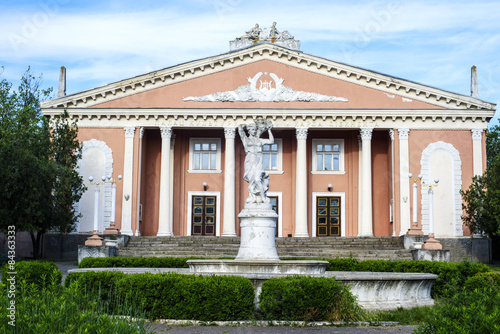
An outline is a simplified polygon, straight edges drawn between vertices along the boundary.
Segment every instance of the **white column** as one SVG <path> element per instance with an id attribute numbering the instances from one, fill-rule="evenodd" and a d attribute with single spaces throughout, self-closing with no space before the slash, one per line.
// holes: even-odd
<path id="1" fill-rule="evenodd" d="M 160 127 L 162 140 L 161 151 L 161 172 L 160 179 L 159 210 L 159 220 L 157 236 L 172 236 L 173 234 L 171 229 L 170 218 L 171 217 L 170 212 L 170 149 L 172 132 L 171 127 Z"/>
<path id="2" fill-rule="evenodd" d="M 309 237 L 307 226 L 307 149 L 307 136 L 308 128 L 296 128 L 297 148 L 296 178 L 296 203 L 295 232 L 294 237 Z"/>
<path id="3" fill-rule="evenodd" d="M 223 221 L 224 223 L 222 236 L 236 236 L 235 227 L 235 154 L 235 141 L 236 127 L 224 127 L 225 141 L 225 156 L 224 179 L 224 204 Z"/>
<path id="4" fill-rule="evenodd" d="M 392 236 L 395 236 L 395 232 L 394 205 L 395 182 L 394 156 L 394 131 L 395 130 L 391 129 L 389 130 L 389 134 L 391 141 L 391 180 L 392 186 L 391 184 L 390 205 L 390 209 L 389 207 L 390 213 L 389 212 L 390 217 L 390 220 L 392 224 Z"/>
<path id="5" fill-rule="evenodd" d="M 358 148 L 359 146 L 358 155 L 358 162 L 359 160 L 358 169 L 358 236 L 361 235 L 362 229 L 362 201 L 363 187 L 362 168 L 363 164 L 362 149 L 362 144 L 361 137 L 362 136 L 358 135 Z"/>
<path id="6" fill-rule="evenodd" d="M 483 174 L 482 157 L 482 135 L 483 129 L 471 129 L 473 142 L 473 170 L 474 176 Z"/>
<path id="7" fill-rule="evenodd" d="M 400 209 L 400 220 L 401 218 L 400 227 L 400 235 L 404 235 L 409 230 L 411 226 L 410 219 L 410 189 L 408 177 L 409 173 L 409 149 L 408 138 L 410 129 L 406 128 L 398 128 L 399 139 L 399 143 L 400 153 L 399 159 L 400 163 Z"/>
<path id="8" fill-rule="evenodd" d="M 100 196 L 100 185 L 97 185 L 95 188 L 95 193 L 94 212 L 94 231 L 99 232 L 99 216 Z"/>
<path id="9" fill-rule="evenodd" d="M 140 140 L 139 145 L 139 166 L 138 175 L 139 175 L 138 179 L 137 206 L 136 227 L 135 235 L 140 237 L 140 226 L 139 213 L 141 202 L 141 184 L 142 162 L 142 141 L 144 133 L 144 127 L 140 127 L 139 130 L 139 136 Z"/>
<path id="10" fill-rule="evenodd" d="M 133 186 L 133 169 L 134 143 L 135 127 L 124 127 L 125 135 L 124 160 L 123 187 L 122 214 L 121 228 L 120 230 L 121 234 L 129 235 L 133 235 L 133 232 L 131 228 L 132 216 L 132 206 L 133 200 L 132 196 Z"/>
<path id="11" fill-rule="evenodd" d="M 363 188 L 361 199 L 361 230 L 359 234 L 361 236 L 373 236 L 372 215 L 372 186 L 371 163 L 371 143 L 373 128 L 362 128 L 360 129 L 362 144 L 362 190 Z"/>

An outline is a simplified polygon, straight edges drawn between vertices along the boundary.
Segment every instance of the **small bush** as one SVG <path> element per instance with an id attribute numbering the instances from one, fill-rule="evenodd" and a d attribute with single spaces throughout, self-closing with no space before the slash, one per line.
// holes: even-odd
<path id="1" fill-rule="evenodd" d="M 489 268 L 485 264 L 479 263 L 471 263 L 468 261 L 457 263 L 453 263 L 430 261 L 412 261 L 404 260 L 398 261 L 376 260 L 359 261 L 354 258 L 344 258 L 340 259 L 326 259 L 329 263 L 327 271 L 353 271 L 376 272 L 409 272 L 430 273 L 439 275 L 432 288 L 432 297 L 450 296 L 462 289 L 466 280 L 480 272 L 488 272 Z"/>
<path id="2" fill-rule="evenodd" d="M 132 323 L 128 320 L 110 316 L 108 311 L 96 295 L 83 291 L 79 285 L 75 284 L 68 288 L 63 288 L 52 280 L 52 283 L 41 287 L 28 283 L 23 279 L 19 283 L 19 291 L 16 295 L 15 311 L 11 312 L 8 308 L 12 299 L 6 294 L 0 294 L 0 316 L 2 320 L 0 324 L 0 333 L 8 333 L 108 333 L 135 334 L 147 333 L 146 321 L 138 319 L 141 315 L 134 309 L 121 307 L 120 314 L 133 317 L 137 320 Z"/>
<path id="3" fill-rule="evenodd" d="M 53 262 L 45 261 L 24 261 L 20 262 L 16 262 L 13 271 L 9 264 L 4 266 L 2 272 L 2 281 L 5 285 L 9 278 L 14 277 L 18 281 L 24 279 L 28 285 L 34 284 L 40 288 L 46 286 L 54 281 L 56 284 L 60 284 L 62 279 L 62 274 Z M 10 272 L 15 272 L 15 275 L 7 274 Z"/>
<path id="4" fill-rule="evenodd" d="M 252 316 L 254 308 L 254 290 L 251 283 L 247 278 L 230 276 L 207 276 L 183 275 L 174 273 L 160 274 L 145 273 L 141 274 L 124 274 L 120 272 L 87 272 L 83 273 L 73 273 L 67 276 L 65 282 L 65 286 L 79 285 L 94 293 L 98 294 L 104 304 L 109 305 L 111 312 L 116 304 L 116 300 L 124 301 L 133 307 L 144 312 L 145 316 L 152 319 L 189 319 L 207 321 L 217 321 L 246 320 Z"/>
<path id="5" fill-rule="evenodd" d="M 487 333 L 500 333 L 500 291 L 480 289 L 475 291 L 465 290 L 456 294 L 435 307 L 427 320 L 415 330 L 415 333 L 420 334 L 442 333 L 451 334 Z"/>
<path id="6" fill-rule="evenodd" d="M 127 275 L 125 273 L 112 271 L 103 271 L 101 272 L 89 272 L 71 273 L 67 275 L 64 282 L 64 286 L 68 288 L 72 285 L 76 284 L 86 293 L 99 296 L 99 301 L 108 305 L 112 305 L 117 297 L 116 290 L 117 282 Z"/>
<path id="7" fill-rule="evenodd" d="M 277 279 L 271 279 L 264 282 L 262 286 L 262 291 L 260 295 L 260 308 L 264 318 L 272 320 L 334 321 L 341 320 L 357 320 L 362 312 L 355 300 L 355 298 L 350 292 L 348 286 L 341 284 L 330 278 L 297 276 L 290 276 Z"/>
<path id="8" fill-rule="evenodd" d="M 485 273 L 479 273 L 474 276 L 470 277 L 466 280 L 464 285 L 466 289 L 470 290 L 481 289 L 488 289 L 492 290 L 500 288 L 500 272 L 487 272 Z"/>
<path id="9" fill-rule="evenodd" d="M 118 257 L 96 258 L 89 257 L 82 259 L 78 268 L 103 268 L 114 267 L 159 268 L 188 268 L 187 261 L 192 258 L 163 257 Z"/>

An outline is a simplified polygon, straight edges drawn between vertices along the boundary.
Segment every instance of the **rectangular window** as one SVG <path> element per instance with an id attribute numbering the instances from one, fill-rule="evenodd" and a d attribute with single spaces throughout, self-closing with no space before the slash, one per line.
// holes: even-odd
<path id="1" fill-rule="evenodd" d="M 325 173 L 344 173 L 344 164 L 343 160 L 344 148 L 344 140 L 338 139 L 313 139 L 313 145 L 312 149 L 313 157 L 313 173 L 316 173 L 320 172 Z"/>
<path id="2" fill-rule="evenodd" d="M 274 171 L 278 170 L 278 156 L 279 152 L 278 149 L 278 145 L 279 144 L 276 143 L 272 144 L 267 144 L 263 145 L 263 165 L 265 170 L 269 170 Z"/>
<path id="3" fill-rule="evenodd" d="M 211 139 L 211 138 L 202 139 L 198 138 L 192 138 L 190 141 L 190 172 L 220 172 L 220 138 L 215 138 Z"/>

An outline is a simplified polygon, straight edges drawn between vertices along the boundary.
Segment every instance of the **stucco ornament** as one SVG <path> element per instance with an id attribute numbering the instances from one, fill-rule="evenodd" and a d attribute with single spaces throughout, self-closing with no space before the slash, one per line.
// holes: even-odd
<path id="1" fill-rule="evenodd" d="M 264 171 L 263 162 L 263 145 L 274 143 L 274 138 L 271 131 L 273 125 L 270 121 L 266 121 L 262 119 L 256 119 L 255 124 L 241 125 L 238 126 L 238 131 L 244 147 L 246 155 L 244 165 L 244 180 L 249 183 L 248 190 L 250 195 L 245 202 L 258 204 L 263 203 L 268 203 L 267 191 L 269 187 L 269 175 Z M 269 138 L 259 138 L 267 130 Z"/>
<path id="2" fill-rule="evenodd" d="M 280 32 L 276 27 L 277 23 L 273 21 L 273 25 L 270 27 L 266 27 L 261 29 L 257 23 L 251 30 L 245 32 L 245 35 L 239 37 L 234 40 L 230 41 L 230 49 L 231 51 L 239 49 L 253 45 L 259 43 L 272 43 L 289 48 L 297 50 L 301 49 L 300 48 L 300 41 L 295 39 L 287 30 Z"/>
<path id="3" fill-rule="evenodd" d="M 210 102 L 214 102 L 218 101 L 227 102 L 234 102 L 238 101 L 249 102 L 284 102 L 303 101 L 307 102 L 311 101 L 332 102 L 348 102 L 347 98 L 324 95 L 312 92 L 296 91 L 289 87 L 283 85 L 284 79 L 279 77 L 273 73 L 268 73 L 272 80 L 268 81 L 259 79 L 268 72 L 259 72 L 252 78 L 247 78 L 249 84 L 241 86 L 232 91 L 219 92 L 202 96 L 195 96 L 185 97 L 183 101 Z"/>

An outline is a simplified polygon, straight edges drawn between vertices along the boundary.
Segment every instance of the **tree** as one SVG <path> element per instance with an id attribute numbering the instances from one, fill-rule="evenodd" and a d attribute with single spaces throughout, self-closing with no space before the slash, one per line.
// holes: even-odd
<path id="1" fill-rule="evenodd" d="M 484 174 L 480 176 L 475 176 L 472 183 L 466 191 L 461 191 L 463 198 L 463 205 L 464 213 L 462 219 L 469 229 L 471 233 L 485 233 L 491 237 L 500 237 L 500 126 L 496 125 L 487 132 L 486 139 L 487 168 Z"/>
<path id="2" fill-rule="evenodd" d="M 45 90 L 40 89 L 41 77 L 35 78 L 28 69 L 23 76 L 18 90 L 12 90 L 12 84 L 5 79 L 0 80 L 0 167 L 0 229 L 5 231 L 10 226 L 15 226 L 16 231 L 26 231 L 31 234 L 34 258 L 40 257 L 40 240 L 47 231 L 70 232 L 74 229 L 76 220 L 73 204 L 80 199 L 84 190 L 83 181 L 74 168 L 80 156 L 80 145 L 76 138 L 77 132 L 76 123 L 69 124 L 69 118 L 66 112 L 56 118 L 51 129 L 50 120 L 42 115 L 40 108 L 40 100 L 50 97 L 51 89 Z"/>

